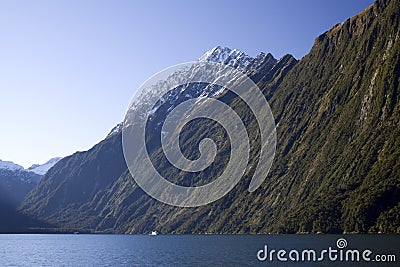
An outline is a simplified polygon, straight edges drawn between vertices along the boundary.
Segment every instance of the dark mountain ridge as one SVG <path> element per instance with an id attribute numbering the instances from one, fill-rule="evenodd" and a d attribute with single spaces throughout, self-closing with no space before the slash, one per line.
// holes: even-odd
<path id="1" fill-rule="evenodd" d="M 12 207 L 16 208 L 24 198 L 28 192 L 32 190 L 39 181 L 41 177 L 41 175 L 31 172 L 29 172 L 23 169 L 19 170 L 0 169 L 0 194 L 5 202 Z"/>
<path id="2" fill-rule="evenodd" d="M 24 198 L 28 192 L 32 190 L 40 180 L 47 170 L 53 166 L 60 158 L 54 158 L 43 164 L 35 164 L 29 168 L 25 169 L 21 166 L 10 161 L 4 161 L 0 160 L 0 194 L 4 203 L 6 203 L 15 209 L 21 202 Z"/>

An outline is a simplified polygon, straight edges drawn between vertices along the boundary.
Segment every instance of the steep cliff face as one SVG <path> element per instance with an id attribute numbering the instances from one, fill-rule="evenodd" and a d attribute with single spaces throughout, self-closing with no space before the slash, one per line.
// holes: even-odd
<path id="1" fill-rule="evenodd" d="M 95 195 L 102 192 L 112 185 L 119 176 L 127 168 L 123 157 L 121 143 L 121 134 L 113 134 L 88 151 L 84 152 L 78 152 L 68 157 L 62 159 L 56 166 L 49 170 L 39 183 L 27 196 L 21 207 L 26 208 L 25 213 L 32 213 L 35 217 L 44 218 L 52 214 L 68 209 L 73 209 L 81 204 L 91 200 Z"/>
<path id="2" fill-rule="evenodd" d="M 164 233 L 195 233 L 210 232 L 221 233 L 316 232 L 399 232 L 400 168 L 399 161 L 400 151 L 399 76 L 400 72 L 399 1 L 386 1 L 380 0 L 358 15 L 340 24 L 318 37 L 310 53 L 298 62 L 288 55 L 270 65 L 262 64 L 248 72 L 257 83 L 270 103 L 277 125 L 277 149 L 274 163 L 262 187 L 250 194 L 247 190 L 257 159 L 261 143 L 255 141 L 251 146 L 251 157 L 244 177 L 234 189 L 222 199 L 208 205 L 196 208 L 177 208 L 160 203 L 146 195 L 135 183 L 127 170 L 122 156 L 121 143 L 121 132 L 117 129 L 107 138 L 88 152 L 78 153 L 64 159 L 51 170 L 25 200 L 20 208 L 24 213 L 36 216 L 62 228 L 118 233 L 143 232 L 154 230 Z M 239 100 L 227 94 L 217 96 L 230 105 L 245 122 L 251 140 L 257 140 L 258 125 L 246 106 Z M 207 129 L 214 129 L 218 136 L 224 136 L 222 132 L 209 121 L 196 125 L 197 132 L 188 127 L 183 134 L 182 146 L 187 147 L 197 147 L 195 140 L 202 140 Z M 237 51 L 217 48 L 209 54 L 240 68 L 252 60 Z M 215 167 L 217 172 L 224 168 L 224 160 L 220 158 Z M 174 177 L 181 177 L 168 167 L 162 171 Z M 160 150 L 156 145 L 153 149 L 153 157 L 160 157 Z M 199 182 L 207 181 L 207 175 L 197 177 Z M 259 59 L 274 61 L 264 54 Z M 228 144 L 223 143 L 222 150 Z"/>
<path id="3" fill-rule="evenodd" d="M 399 231 L 398 211 L 399 207 L 399 118 L 399 51 L 400 47 L 399 32 L 399 1 L 378 1 L 360 14 L 340 24 L 317 38 L 311 52 L 299 62 L 287 76 L 270 101 L 279 124 L 278 131 L 280 142 L 274 172 L 266 189 L 271 191 L 268 198 L 273 209 L 270 215 L 279 220 L 278 224 L 273 225 L 273 229 L 292 232 L 301 231 L 357 231 Z"/>

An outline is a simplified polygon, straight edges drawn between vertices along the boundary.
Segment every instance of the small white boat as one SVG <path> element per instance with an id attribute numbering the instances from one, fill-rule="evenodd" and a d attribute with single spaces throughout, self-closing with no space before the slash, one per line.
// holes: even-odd
<path id="1" fill-rule="evenodd" d="M 157 231 L 153 231 L 148 235 L 153 236 L 157 236 L 158 234 L 158 232 Z"/>

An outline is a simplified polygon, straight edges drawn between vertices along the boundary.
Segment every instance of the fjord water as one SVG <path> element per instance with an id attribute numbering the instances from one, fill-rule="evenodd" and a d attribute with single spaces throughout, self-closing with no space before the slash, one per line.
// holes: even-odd
<path id="1" fill-rule="evenodd" d="M 321 250 L 330 246 L 337 250 L 336 241 L 340 238 L 346 238 L 348 248 L 363 250 L 368 248 L 375 254 L 396 254 L 397 263 L 350 262 L 351 266 L 398 266 L 399 260 L 400 237 L 395 235 L 347 235 L 343 236 L 331 235 L 160 235 L 156 236 L 138 235 L 65 235 L 61 234 L 53 235 L 48 234 L 38 235 L 10 235 L 0 235 L 0 266 L 310 266 L 348 266 L 349 262 L 331 262 L 327 261 L 314 263 L 306 262 L 279 262 L 275 257 L 273 262 L 267 261 L 262 262 L 257 259 L 257 252 L 267 244 L 270 249 L 299 249 L 310 249 Z"/>

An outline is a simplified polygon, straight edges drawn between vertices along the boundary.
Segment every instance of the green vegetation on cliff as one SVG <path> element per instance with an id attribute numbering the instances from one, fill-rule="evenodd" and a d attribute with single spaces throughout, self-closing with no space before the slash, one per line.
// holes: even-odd
<path id="1" fill-rule="evenodd" d="M 21 212 L 37 217 L 62 228 L 84 231 L 126 233 L 140 233 L 156 230 L 162 233 L 278 233 L 315 232 L 337 233 L 346 232 L 383 232 L 400 233 L 400 111 L 399 98 L 400 62 L 399 1 L 379 0 L 358 15 L 340 24 L 318 37 L 310 53 L 298 62 L 289 55 L 284 57 L 275 69 L 267 72 L 260 70 L 254 76 L 271 106 L 277 125 L 277 149 L 274 163 L 262 187 L 250 194 L 247 189 L 261 143 L 257 142 L 251 143 L 251 158 L 245 176 L 233 190 L 223 198 L 206 206 L 195 208 L 177 208 L 160 203 L 146 195 L 134 182 L 126 168 L 122 155 L 120 134 L 109 137 L 88 152 L 78 153 L 64 159 L 48 173 L 38 186 L 28 196 L 20 207 Z M 198 143 L 206 132 L 200 129 L 212 129 L 217 137 L 225 136 L 223 130 L 208 121 L 204 121 L 193 127 L 186 127 L 181 140 L 182 146 L 189 148 L 188 154 L 195 155 Z M 251 140 L 257 135 L 257 124 L 242 101 L 227 93 L 220 98 L 230 104 L 246 124 Z M 192 184 L 207 182 L 207 175 L 192 177 L 188 174 L 178 173 L 166 165 L 161 169 L 170 178 L 185 181 L 190 178 Z M 225 160 L 219 156 L 210 172 L 217 173 L 223 171 Z M 216 139 L 224 156 L 229 149 L 229 142 Z M 152 158 L 162 159 L 161 150 L 154 147 Z"/>

